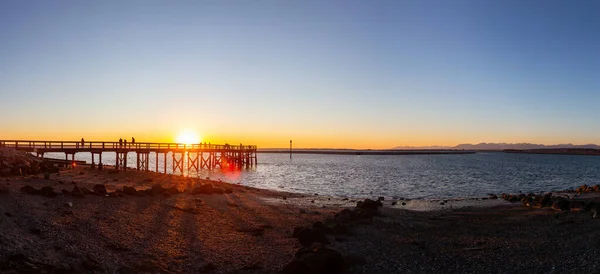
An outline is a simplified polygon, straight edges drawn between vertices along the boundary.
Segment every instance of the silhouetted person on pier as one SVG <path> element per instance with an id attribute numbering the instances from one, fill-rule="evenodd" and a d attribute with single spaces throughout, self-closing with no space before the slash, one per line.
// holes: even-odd
<path id="1" fill-rule="evenodd" d="M 83 139 L 82 137 L 81 142 L 81 146 L 84 147 L 85 147 L 84 137 Z"/>
<path id="2" fill-rule="evenodd" d="M 121 137 L 119 140 L 119 146 L 121 149 L 123 145 L 123 141 Z"/>
<path id="3" fill-rule="evenodd" d="M 128 140 L 124 139 L 124 147 L 127 148 L 127 141 Z"/>
<path id="4" fill-rule="evenodd" d="M 131 144 L 135 144 L 135 138 L 134 137 L 130 138 L 132 139 Z"/>

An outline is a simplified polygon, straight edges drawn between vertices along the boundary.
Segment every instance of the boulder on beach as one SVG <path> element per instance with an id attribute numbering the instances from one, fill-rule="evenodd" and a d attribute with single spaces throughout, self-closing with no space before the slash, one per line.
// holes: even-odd
<path id="1" fill-rule="evenodd" d="M 149 194 L 154 195 L 159 195 L 164 193 L 168 190 L 164 188 L 163 189 L 162 185 L 158 184 L 153 184 L 151 188 Z"/>
<path id="2" fill-rule="evenodd" d="M 55 173 L 59 170 L 51 164 L 43 161 L 43 160 L 28 153 L 10 148 L 0 148 L 0 176 L 21 175 L 37 174 L 42 172 L 49 173 Z"/>
<path id="3" fill-rule="evenodd" d="M 565 199 L 559 199 L 552 204 L 552 208 L 556 210 L 567 211 L 571 210 L 570 209 L 570 201 L 569 201 Z"/>
<path id="4" fill-rule="evenodd" d="M 95 186 L 94 184 L 93 190 L 94 194 L 103 196 L 107 194 L 108 192 L 105 185 L 103 184 L 96 184 Z"/>
<path id="5" fill-rule="evenodd" d="M 20 188 L 20 190 L 21 192 L 32 195 L 36 195 L 41 193 L 40 190 L 38 190 L 33 187 L 29 185 L 26 185 Z"/>
<path id="6" fill-rule="evenodd" d="M 223 194 L 223 189 L 219 188 L 215 188 L 210 184 L 204 184 L 199 186 L 198 186 L 192 190 L 192 194 Z"/>
<path id="7" fill-rule="evenodd" d="M 123 186 L 123 193 L 127 194 L 128 195 L 138 195 L 136 188 L 127 186 Z"/>
<path id="8" fill-rule="evenodd" d="M 383 205 L 380 200 L 375 201 L 370 199 L 364 199 L 366 200 L 357 202 L 357 208 L 369 210 L 376 210 Z"/>
<path id="9" fill-rule="evenodd" d="M 58 195 L 58 193 L 54 191 L 53 187 L 49 186 L 44 186 L 46 187 L 42 187 L 40 191 L 40 194 L 47 197 L 57 197 Z"/>

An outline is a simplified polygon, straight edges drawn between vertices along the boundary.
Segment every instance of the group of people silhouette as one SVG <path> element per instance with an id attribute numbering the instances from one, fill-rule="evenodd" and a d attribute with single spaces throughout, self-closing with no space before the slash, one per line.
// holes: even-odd
<path id="1" fill-rule="evenodd" d="M 119 147 L 127 147 L 127 139 L 120 138 L 119 141 Z M 129 144 L 135 144 L 135 138 L 133 137 L 131 139 L 131 143 Z"/>
<path id="2" fill-rule="evenodd" d="M 127 139 L 120 138 L 119 141 L 119 147 L 124 148 L 122 147 L 127 147 Z M 84 138 L 81 138 L 81 147 L 85 147 L 85 142 Z M 135 144 L 135 138 L 133 137 L 132 136 L 130 145 L 133 144 Z"/>

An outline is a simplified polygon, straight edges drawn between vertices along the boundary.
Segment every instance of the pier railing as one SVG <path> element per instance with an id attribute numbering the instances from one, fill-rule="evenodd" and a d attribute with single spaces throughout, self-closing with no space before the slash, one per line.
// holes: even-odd
<path id="1" fill-rule="evenodd" d="M 163 154 L 163 171 L 167 174 L 167 154 L 171 154 L 173 173 L 178 172 L 183 173 L 186 168 L 183 163 L 187 163 L 187 170 L 192 170 L 222 168 L 250 168 L 256 166 L 257 160 L 257 147 L 253 145 L 232 145 L 226 144 L 222 145 L 206 143 L 191 144 L 173 143 L 139 142 L 134 142 L 78 141 L 44 141 L 22 140 L 0 140 L 0 148 L 13 148 L 17 150 L 34 153 L 39 157 L 43 158 L 45 153 L 64 153 L 66 162 L 71 158 L 71 162 L 75 163 L 75 153 L 91 153 L 92 167 L 95 167 L 95 158 L 97 154 L 99 161 L 99 167 L 103 166 L 102 157 L 103 152 L 115 152 L 115 169 L 127 169 L 128 153 L 136 154 L 136 169 L 149 171 L 149 153 L 155 153 L 155 171 L 159 172 L 159 155 Z"/>
<path id="2" fill-rule="evenodd" d="M 151 150 L 168 150 L 172 149 L 179 150 L 254 150 L 258 147 L 252 145 L 231 145 L 227 144 L 223 145 L 206 143 L 193 144 L 171 143 L 141 142 L 137 142 L 133 143 L 129 142 L 83 141 L 42 141 L 20 140 L 0 140 L 0 147 L 14 148 L 19 149 L 29 148 L 30 149 L 125 149 L 138 150 L 142 149 Z"/>

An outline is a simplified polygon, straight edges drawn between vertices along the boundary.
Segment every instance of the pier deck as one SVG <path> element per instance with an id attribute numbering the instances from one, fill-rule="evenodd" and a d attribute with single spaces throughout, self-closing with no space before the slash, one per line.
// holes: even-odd
<path id="1" fill-rule="evenodd" d="M 154 152 L 156 161 L 156 171 L 159 172 L 159 162 L 160 154 L 163 154 L 163 161 L 164 173 L 167 173 L 167 155 L 171 153 L 173 174 L 178 171 L 183 173 L 185 161 L 187 165 L 187 170 L 193 170 L 223 168 L 250 168 L 257 165 L 257 147 L 252 145 L 221 145 L 202 143 L 196 144 L 163 143 L 141 142 L 130 143 L 132 142 L 80 141 L 41 141 L 19 140 L 0 140 L 0 148 L 5 147 L 27 152 L 34 153 L 39 157 L 43 157 L 45 153 L 64 153 L 67 161 L 71 155 L 71 162 L 75 163 L 74 157 L 75 153 L 92 153 L 92 168 L 96 167 L 95 158 L 96 154 L 99 160 L 98 167 L 102 169 L 102 153 L 109 152 L 116 153 L 115 165 L 116 169 L 127 169 L 127 153 L 136 153 L 136 169 L 149 171 L 149 154 Z"/>

